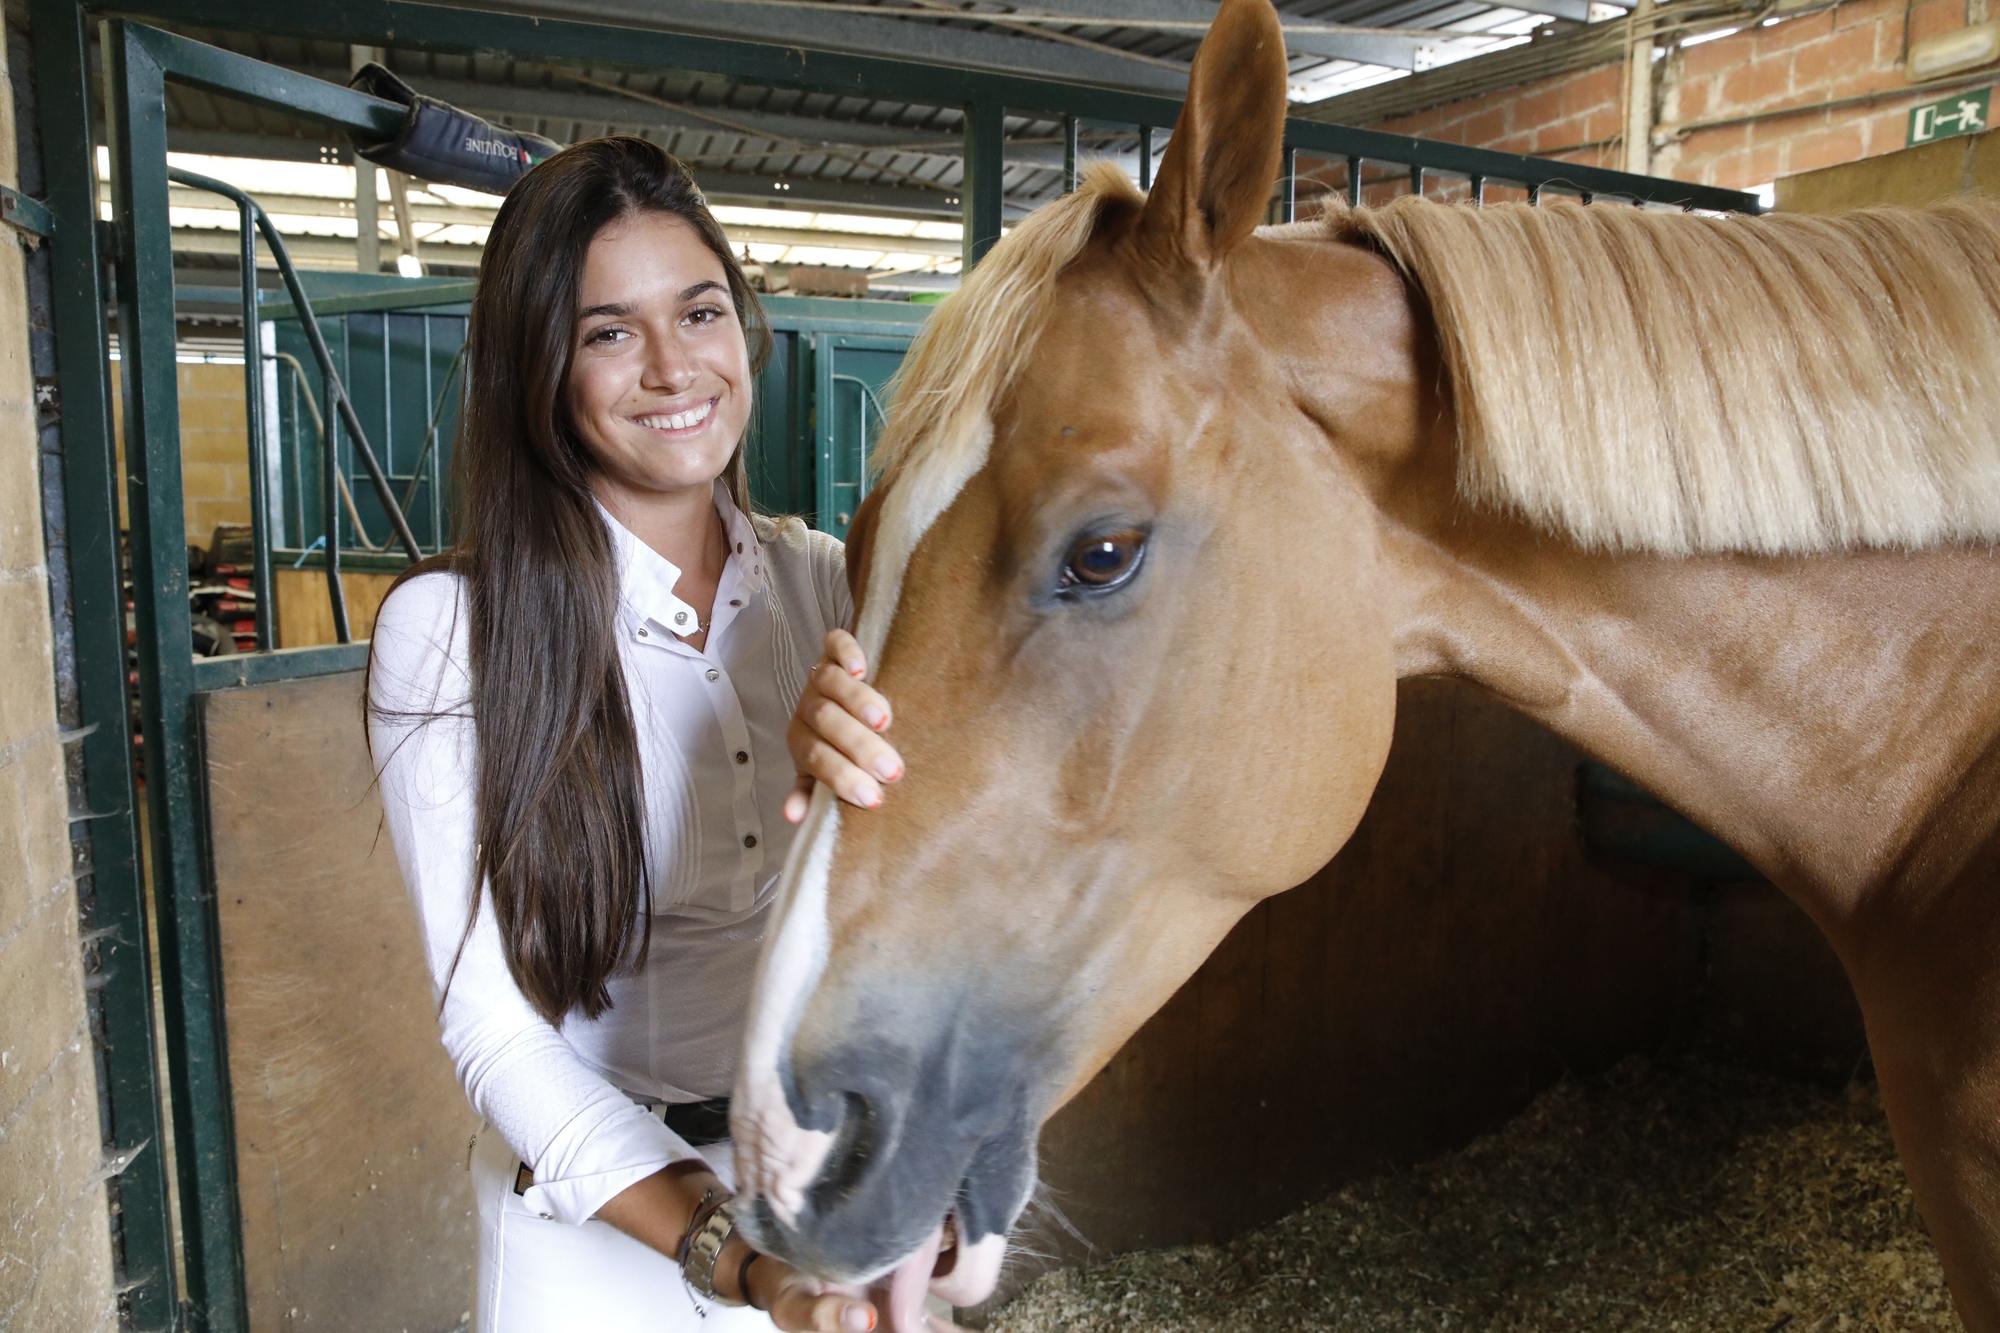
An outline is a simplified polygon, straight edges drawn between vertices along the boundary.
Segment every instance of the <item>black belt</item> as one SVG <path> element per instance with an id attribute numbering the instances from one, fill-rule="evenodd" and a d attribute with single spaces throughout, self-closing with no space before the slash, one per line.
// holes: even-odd
<path id="1" fill-rule="evenodd" d="M 729 1097 L 722 1097 L 694 1103 L 663 1104 L 653 1108 L 661 1117 L 663 1123 L 691 1146 L 704 1147 L 729 1139 Z M 534 1183 L 533 1173 L 526 1163 L 518 1165 L 514 1189 L 516 1195 L 524 1194 Z"/>
<path id="2" fill-rule="evenodd" d="M 730 1100 L 727 1096 L 699 1102 L 665 1105 L 662 1109 L 662 1122 L 691 1145 L 697 1147 L 708 1146 L 730 1138 L 729 1118 Z"/>

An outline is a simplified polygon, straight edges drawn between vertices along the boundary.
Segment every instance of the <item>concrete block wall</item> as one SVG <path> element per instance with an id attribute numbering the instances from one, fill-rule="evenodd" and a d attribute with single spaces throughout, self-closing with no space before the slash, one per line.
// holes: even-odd
<path id="1" fill-rule="evenodd" d="M 184 510 L 190 542 L 206 546 L 219 523 L 247 524 L 251 518 L 244 374 L 242 365 L 190 363 L 178 366 L 181 435 L 183 450 Z"/>
<path id="2" fill-rule="evenodd" d="M 41 517 L 38 447 L 28 343 L 29 318 L 23 258 L 13 232 L 0 229 L 0 1330 L 13 1333 L 79 1333 L 115 1327 L 116 1310 L 94 1058 L 87 1017 L 69 839 L 67 801 L 53 680 L 51 619 Z M 18 185 L 10 84 L 0 77 L 0 182 Z"/>
<path id="3" fill-rule="evenodd" d="M 207 547 L 217 524 L 250 522 L 249 466 L 243 367 L 239 364 L 181 363 L 178 376 L 185 519 L 188 542 Z M 114 377 L 113 400 L 114 430 L 121 477 L 123 473 L 122 395 Z"/>
<path id="4" fill-rule="evenodd" d="M 1912 89 L 1903 70 L 1909 44 L 1989 18 L 1989 0 L 1851 0 L 1688 47 L 1675 47 L 1654 65 L 1654 143 L 1650 173 L 1736 189 L 1760 186 L 1786 176 L 1901 150 L 1910 107 L 1940 96 L 1944 87 Z M 1430 107 L 1376 123 L 1375 128 L 1471 145 L 1603 166 L 1623 166 L 1623 61 Z M 1984 73 L 2000 84 L 2000 67 Z"/>

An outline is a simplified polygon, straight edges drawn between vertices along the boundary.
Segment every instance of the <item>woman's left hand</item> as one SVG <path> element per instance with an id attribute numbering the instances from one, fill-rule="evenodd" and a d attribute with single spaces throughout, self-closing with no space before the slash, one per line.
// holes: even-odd
<path id="1" fill-rule="evenodd" d="M 887 699 L 865 681 L 866 661 L 858 643 L 847 631 L 836 629 L 826 635 L 825 656 L 808 673 L 806 683 L 788 730 L 788 742 L 800 775 L 798 787 L 785 799 L 784 816 L 794 825 L 805 818 L 814 781 L 824 782 L 848 804 L 872 809 L 882 804 L 882 785 L 897 782 L 904 772 L 901 758 L 883 737 L 893 719 Z"/>

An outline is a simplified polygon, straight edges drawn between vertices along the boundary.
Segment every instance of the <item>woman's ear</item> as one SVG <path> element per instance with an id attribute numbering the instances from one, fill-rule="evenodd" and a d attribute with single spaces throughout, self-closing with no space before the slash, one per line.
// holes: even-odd
<path id="1" fill-rule="evenodd" d="M 1281 158 L 1287 99 L 1288 69 L 1281 26 L 1270 0 L 1225 0 L 1198 52 L 1191 71 L 1189 92 L 1134 238 L 1154 255 L 1203 267 L 1212 267 L 1265 220 Z"/>

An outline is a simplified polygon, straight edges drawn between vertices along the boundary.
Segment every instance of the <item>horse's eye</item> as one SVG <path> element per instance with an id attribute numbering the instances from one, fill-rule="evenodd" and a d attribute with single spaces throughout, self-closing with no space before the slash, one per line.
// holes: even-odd
<path id="1" fill-rule="evenodd" d="M 1060 590 L 1080 592 L 1103 592 L 1119 587 L 1129 580 L 1138 568 L 1145 548 L 1145 534 L 1134 529 L 1089 536 L 1070 547 L 1061 576 Z"/>

